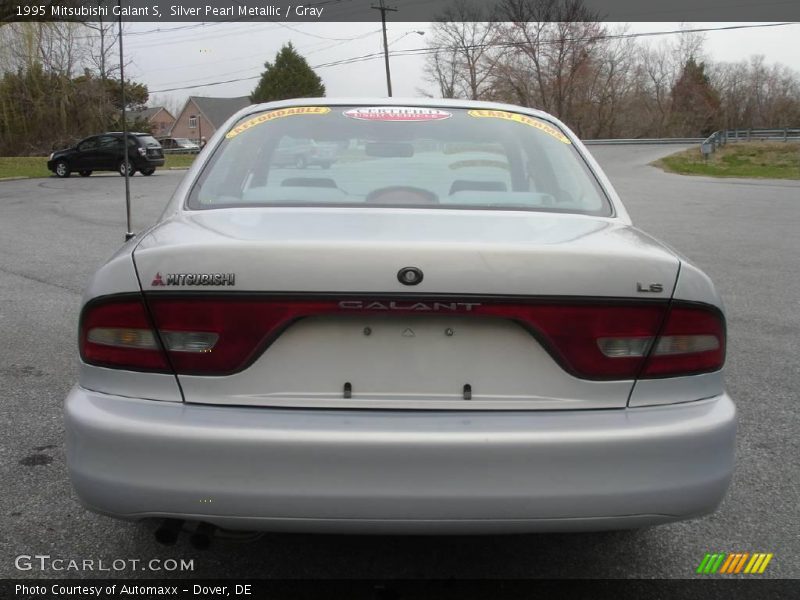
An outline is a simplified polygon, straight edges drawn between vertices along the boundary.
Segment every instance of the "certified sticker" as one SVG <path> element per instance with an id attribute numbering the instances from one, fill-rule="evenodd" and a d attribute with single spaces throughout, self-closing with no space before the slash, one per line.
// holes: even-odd
<path id="1" fill-rule="evenodd" d="M 230 130 L 226 135 L 227 140 L 233 138 L 247 130 L 266 122 L 294 115 L 319 115 L 331 113 L 331 109 L 327 107 L 312 107 L 294 107 L 275 110 L 263 113 L 246 121 Z"/>
<path id="2" fill-rule="evenodd" d="M 545 122 L 526 115 L 504 111 L 492 110 L 469 110 L 468 115 L 472 117 L 483 118 L 494 118 L 512 121 L 524 124 L 533 127 L 542 131 L 566 144 L 571 144 L 570 140 L 559 130 L 555 127 Z"/>
<path id="3" fill-rule="evenodd" d="M 394 106 L 385 106 L 383 107 L 361 107 L 348 110 L 343 113 L 347 117 L 359 120 L 374 121 L 406 122 L 435 121 L 445 120 L 451 117 L 452 113 L 442 110 L 433 108 Z"/>

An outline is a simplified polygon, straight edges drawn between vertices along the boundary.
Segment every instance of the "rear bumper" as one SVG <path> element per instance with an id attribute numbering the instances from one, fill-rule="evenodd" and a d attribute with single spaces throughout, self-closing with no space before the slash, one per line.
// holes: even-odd
<path id="1" fill-rule="evenodd" d="M 147 157 L 140 160 L 137 164 L 137 168 L 144 168 L 142 169 L 150 168 L 163 167 L 166 159 L 163 157 L 161 158 Z"/>
<path id="2" fill-rule="evenodd" d="M 120 518 L 173 517 L 205 521 L 229 528 L 266 530 L 435 533 L 508 532 L 606 529 L 650 525 L 698 516 L 713 511 L 726 493 L 734 463 L 736 409 L 727 395 L 693 403 L 623 410 L 480 413 L 461 412 L 337 411 L 206 406 L 115 397 L 74 387 L 65 403 L 69 471 L 77 495 L 91 509 Z"/>

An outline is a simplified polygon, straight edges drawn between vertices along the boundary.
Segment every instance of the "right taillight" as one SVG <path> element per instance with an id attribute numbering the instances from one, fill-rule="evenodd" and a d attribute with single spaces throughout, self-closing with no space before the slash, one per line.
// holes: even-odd
<path id="1" fill-rule="evenodd" d="M 672 305 L 660 334 L 656 340 L 641 375 L 642 379 L 696 374 L 720 370 L 724 364 L 726 339 L 724 318 L 718 310 L 705 305 L 678 304 Z"/>

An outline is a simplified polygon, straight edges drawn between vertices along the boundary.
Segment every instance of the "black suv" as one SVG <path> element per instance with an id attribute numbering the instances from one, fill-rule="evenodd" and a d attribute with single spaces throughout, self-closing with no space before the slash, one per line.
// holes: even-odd
<path id="1" fill-rule="evenodd" d="M 77 143 L 74 147 L 54 152 L 47 162 L 48 169 L 60 177 L 69 177 L 72 172 L 77 172 L 84 177 L 90 176 L 93 171 L 116 171 L 125 176 L 126 165 L 124 158 L 123 133 L 118 132 L 111 132 L 89 137 Z M 146 133 L 128 133 L 128 171 L 131 176 L 138 170 L 145 176 L 153 175 L 157 167 L 163 166 L 165 161 L 161 146 L 155 138 Z"/>

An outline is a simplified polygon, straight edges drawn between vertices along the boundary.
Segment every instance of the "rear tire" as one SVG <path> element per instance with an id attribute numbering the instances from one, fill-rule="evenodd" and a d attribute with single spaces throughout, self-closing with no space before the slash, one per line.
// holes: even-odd
<path id="1" fill-rule="evenodd" d="M 120 161 L 118 165 L 118 171 L 121 176 L 125 176 L 126 165 L 125 161 Z M 130 163 L 127 163 L 128 174 L 131 178 L 135 174 L 136 170 Z"/>
<path id="2" fill-rule="evenodd" d="M 61 178 L 65 178 L 69 177 L 71 173 L 71 169 L 66 161 L 60 160 L 55 165 L 54 173 L 57 177 Z"/>
<path id="3" fill-rule="evenodd" d="M 79 173 L 81 177 L 87 177 L 91 176 L 92 172 L 91 170 L 83 170 L 79 172 Z"/>
<path id="4" fill-rule="evenodd" d="M 155 173 L 156 169 L 154 168 L 150 168 L 146 169 L 142 169 L 140 172 L 145 176 L 150 176 Z"/>

